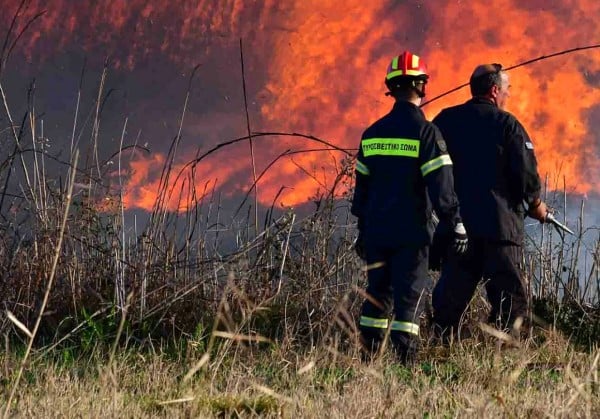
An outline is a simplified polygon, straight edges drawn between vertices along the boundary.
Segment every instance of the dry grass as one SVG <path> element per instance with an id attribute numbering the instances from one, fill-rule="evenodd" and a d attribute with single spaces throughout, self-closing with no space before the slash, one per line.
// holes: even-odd
<path id="1" fill-rule="evenodd" d="M 499 348 L 495 340 L 471 341 L 445 348 L 433 347 L 425 348 L 421 363 L 409 370 L 390 361 L 386 355 L 370 364 L 363 363 L 352 353 L 336 353 L 330 348 L 318 347 L 308 352 L 285 351 L 276 345 L 261 347 L 236 344 L 220 346 L 207 363 L 189 380 L 182 379 L 204 352 L 189 350 L 174 359 L 173 354 L 163 350 L 153 353 L 128 350 L 119 353 L 111 367 L 102 356 L 61 361 L 59 352 L 33 365 L 19 389 L 19 399 L 14 410 L 19 416 L 42 417 L 324 417 L 493 417 L 597 417 L 600 412 L 598 369 L 599 351 L 586 354 L 576 352 L 557 334 L 546 332 L 539 336 L 543 343 L 528 342 L 523 348 Z M 2 358 L 3 368 L 10 370 L 17 366 L 18 360 L 4 354 Z"/>

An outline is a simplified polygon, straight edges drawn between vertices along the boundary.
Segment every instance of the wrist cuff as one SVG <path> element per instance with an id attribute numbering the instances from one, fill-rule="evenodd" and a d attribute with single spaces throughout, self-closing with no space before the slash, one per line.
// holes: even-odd
<path id="1" fill-rule="evenodd" d="M 528 208 L 529 210 L 530 211 L 540 206 L 542 202 L 542 200 L 538 198 L 537 200 L 536 200 L 532 203 L 530 203 Z"/>

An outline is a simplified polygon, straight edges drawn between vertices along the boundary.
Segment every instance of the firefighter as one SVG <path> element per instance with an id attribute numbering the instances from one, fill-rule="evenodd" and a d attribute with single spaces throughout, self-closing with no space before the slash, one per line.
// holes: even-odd
<path id="1" fill-rule="evenodd" d="M 424 292 L 429 284 L 428 269 L 428 249 L 432 236 L 432 207 L 445 222 L 453 228 L 456 251 L 464 252 L 467 246 L 467 236 L 459 214 L 459 204 L 453 189 L 452 161 L 447 153 L 445 143 L 438 129 L 426 119 L 419 106 L 425 93 L 428 76 L 424 61 L 408 51 L 392 59 L 387 71 L 385 83 L 395 103 L 391 111 L 366 129 L 362 136 L 356 162 L 356 182 L 351 211 L 358 219 L 359 235 L 358 250 L 364 250 L 368 272 L 367 297 L 363 304 L 359 324 L 363 345 L 369 351 L 377 351 L 389 328 L 392 345 L 401 362 L 410 363 L 415 357 L 419 333 L 419 319 L 426 296 Z M 393 316 L 388 320 L 393 308 Z"/>
<path id="2" fill-rule="evenodd" d="M 484 278 L 487 296 L 491 305 L 490 321 L 500 327 L 511 327 L 517 317 L 527 320 L 528 302 L 519 267 L 524 236 L 524 219 L 526 214 L 544 223 L 547 213 L 547 207 L 540 197 L 541 185 L 532 141 L 521 123 L 511 114 L 503 110 L 510 93 L 509 76 L 499 64 L 487 64 L 476 67 L 470 79 L 471 99 L 463 104 L 442 110 L 432 121 L 442 132 L 452 159 L 456 192 L 461 204 L 461 212 L 470 240 L 469 251 L 462 257 L 449 256 L 442 262 L 441 277 L 433 292 L 434 323 L 438 325 L 438 331 L 457 331 L 460 319 L 471 299 L 479 282 Z M 443 240 L 445 228 L 441 222 L 435 235 Z"/>

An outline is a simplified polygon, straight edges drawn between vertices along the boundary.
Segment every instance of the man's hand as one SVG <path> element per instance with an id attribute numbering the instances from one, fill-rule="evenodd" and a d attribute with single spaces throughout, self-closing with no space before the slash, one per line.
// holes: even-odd
<path id="1" fill-rule="evenodd" d="M 538 199 L 531 203 L 528 210 L 527 215 L 534 219 L 535 219 L 543 223 L 545 222 L 548 214 L 548 210 L 546 204 L 542 200 L 538 198 Z"/>
<path id="2" fill-rule="evenodd" d="M 468 239 L 466 230 L 462 222 L 460 222 L 455 225 L 454 232 L 453 247 L 456 253 L 459 255 L 466 253 L 468 246 Z"/>

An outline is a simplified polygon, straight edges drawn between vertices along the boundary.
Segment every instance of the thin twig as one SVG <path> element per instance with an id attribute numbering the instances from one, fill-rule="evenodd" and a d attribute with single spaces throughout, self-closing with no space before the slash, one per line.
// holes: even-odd
<path id="1" fill-rule="evenodd" d="M 257 183 L 255 159 L 254 155 L 252 134 L 250 124 L 250 120 L 248 108 L 246 84 L 244 65 L 243 46 L 241 37 L 239 41 L 240 49 L 240 55 L 241 69 L 243 93 L 245 114 L 246 118 L 246 123 L 251 159 L 255 200 L 254 199 L 255 220 L 255 234 L 258 234 L 258 187 Z"/>
<path id="2" fill-rule="evenodd" d="M 288 251 L 291 233 L 293 229 L 296 216 L 296 214 L 293 214 L 288 231 L 287 237 L 285 242 L 279 274 L 278 283 L 276 294 L 279 294 L 281 290 L 283 279 L 283 275 L 286 258 Z"/>

